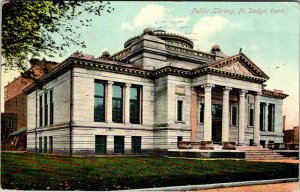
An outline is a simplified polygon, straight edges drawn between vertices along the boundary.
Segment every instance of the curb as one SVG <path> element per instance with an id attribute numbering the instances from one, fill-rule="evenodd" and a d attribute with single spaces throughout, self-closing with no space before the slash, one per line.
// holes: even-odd
<path id="1" fill-rule="evenodd" d="M 136 189 L 128 190 L 119 190 L 122 191 L 185 191 L 198 190 L 211 189 L 220 188 L 237 187 L 253 185 L 273 184 L 279 183 L 296 182 L 298 181 L 298 178 L 287 178 L 285 179 L 263 180 L 250 181 L 236 182 L 224 183 L 210 184 L 196 185 L 176 186 L 169 187 L 153 188 Z"/>

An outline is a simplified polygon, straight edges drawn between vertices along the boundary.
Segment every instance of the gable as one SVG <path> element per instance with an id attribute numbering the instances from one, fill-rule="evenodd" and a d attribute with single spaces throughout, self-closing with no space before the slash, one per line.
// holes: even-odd
<path id="1" fill-rule="evenodd" d="M 226 65 L 215 67 L 215 68 L 224 70 L 230 72 L 241 74 L 247 75 L 250 76 L 255 76 L 255 74 L 248 69 L 239 61 L 233 61 L 235 62 L 224 64 Z"/>
<path id="2" fill-rule="evenodd" d="M 210 65 L 207 67 L 211 68 L 218 69 L 232 73 L 244 75 L 252 77 L 257 77 L 266 79 L 266 80 L 270 78 L 259 68 L 248 58 L 242 53 L 241 53 L 234 56 L 226 58 Z"/>

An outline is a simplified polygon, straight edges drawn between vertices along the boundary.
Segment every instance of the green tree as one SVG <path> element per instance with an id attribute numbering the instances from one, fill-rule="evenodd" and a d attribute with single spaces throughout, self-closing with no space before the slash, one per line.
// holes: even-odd
<path id="1" fill-rule="evenodd" d="M 85 47 L 85 42 L 80 41 L 80 34 L 74 33 L 77 28 L 90 26 L 91 19 L 79 20 L 79 16 L 85 13 L 93 14 L 99 17 L 103 12 L 110 13 L 114 10 L 111 6 L 109 2 L 95 1 L 64 1 L 60 0 L 46 1 L 35 1 L 13 0 L 8 0 L 3 4 L 2 11 L 2 55 L 4 59 L 4 69 L 17 69 L 22 71 L 26 70 L 26 66 L 28 62 L 29 57 L 40 57 L 43 55 L 50 57 L 54 57 L 54 55 L 63 53 L 71 46 L 78 46 Z"/>

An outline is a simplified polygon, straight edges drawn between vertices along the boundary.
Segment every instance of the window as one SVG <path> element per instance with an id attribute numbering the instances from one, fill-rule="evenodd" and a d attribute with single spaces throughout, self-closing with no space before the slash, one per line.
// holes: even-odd
<path id="1" fill-rule="evenodd" d="M 183 113 L 182 114 L 183 107 L 183 101 L 182 100 L 178 100 L 177 103 L 177 121 L 183 121 L 183 117 L 182 119 Z"/>
<path id="2" fill-rule="evenodd" d="M 46 91 L 44 94 L 44 117 L 45 115 L 44 120 L 44 126 L 47 126 L 48 124 L 48 94 Z"/>
<path id="3" fill-rule="evenodd" d="M 94 121 L 97 122 L 104 122 L 105 120 L 105 84 L 103 82 L 95 81 L 94 86 Z"/>
<path id="4" fill-rule="evenodd" d="M 212 118 L 215 119 L 222 119 L 222 105 L 216 104 L 212 104 Z"/>
<path id="5" fill-rule="evenodd" d="M 275 105 L 273 104 L 269 104 L 268 107 L 268 131 L 273 132 L 274 132 L 274 123 L 275 117 L 274 119 L 275 115 Z"/>
<path id="6" fill-rule="evenodd" d="M 232 109 L 231 114 L 231 125 L 233 126 L 237 126 L 237 107 L 236 106 L 232 106 L 231 111 Z"/>
<path id="7" fill-rule="evenodd" d="M 49 138 L 49 153 L 53 153 L 53 138 L 51 135 Z"/>
<path id="8" fill-rule="evenodd" d="M 141 154 L 141 137 L 139 136 L 132 136 L 132 153 L 135 154 Z"/>
<path id="9" fill-rule="evenodd" d="M 47 137 L 44 137 L 44 153 L 47 153 Z"/>
<path id="10" fill-rule="evenodd" d="M 184 139 L 183 138 L 182 136 L 178 136 L 177 139 L 177 148 L 179 148 L 179 146 L 180 142 Z"/>
<path id="11" fill-rule="evenodd" d="M 253 126 L 254 122 L 254 109 L 249 109 L 249 126 Z"/>
<path id="12" fill-rule="evenodd" d="M 41 128 L 43 125 L 43 104 L 42 95 L 40 95 L 39 98 L 39 105 L 40 109 L 39 114 L 39 122 Z"/>
<path id="13" fill-rule="evenodd" d="M 54 117 L 54 110 L 53 95 L 53 90 L 50 90 L 50 125 L 53 125 Z"/>
<path id="14" fill-rule="evenodd" d="M 260 103 L 260 131 L 265 131 L 265 104 L 264 103 Z"/>
<path id="15" fill-rule="evenodd" d="M 10 129 L 14 128 L 13 127 L 13 118 L 12 117 L 8 117 L 8 126 L 6 126 Z"/>
<path id="16" fill-rule="evenodd" d="M 200 112 L 199 113 L 200 115 L 199 120 L 200 118 L 200 123 L 204 123 L 204 103 L 200 103 Z"/>
<path id="17" fill-rule="evenodd" d="M 142 123 L 140 121 L 140 88 L 132 86 L 130 89 L 130 123 L 134 124 L 138 124 Z"/>
<path id="18" fill-rule="evenodd" d="M 112 107 L 112 121 L 116 123 L 122 123 L 123 121 L 123 89 L 121 85 L 113 85 L 113 90 Z"/>
<path id="19" fill-rule="evenodd" d="M 107 136 L 101 135 L 96 135 L 95 138 L 95 154 L 104 154 L 102 155 L 106 154 L 106 152 L 107 146 L 106 148 L 107 142 Z"/>
<path id="20" fill-rule="evenodd" d="M 39 137 L 39 153 L 42 153 L 42 137 Z"/>
<path id="21" fill-rule="evenodd" d="M 114 136 L 114 153 L 119 154 L 124 154 L 124 136 Z"/>

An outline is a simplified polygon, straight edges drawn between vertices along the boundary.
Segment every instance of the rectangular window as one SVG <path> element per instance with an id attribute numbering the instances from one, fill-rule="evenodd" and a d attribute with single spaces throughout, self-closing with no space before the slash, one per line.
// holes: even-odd
<path id="1" fill-rule="evenodd" d="M 183 107 L 183 101 L 182 100 L 178 100 L 177 103 L 177 121 L 183 121 L 183 117 L 182 119 L 183 113 L 182 114 Z"/>
<path id="2" fill-rule="evenodd" d="M 112 121 L 116 123 L 122 123 L 123 121 L 123 89 L 121 85 L 113 85 L 113 90 L 112 107 Z"/>
<path id="3" fill-rule="evenodd" d="M 183 138 L 182 136 L 178 136 L 177 139 L 177 148 L 179 148 L 179 146 L 180 142 L 184 139 Z"/>
<path id="4" fill-rule="evenodd" d="M 200 118 L 200 123 L 204 123 L 204 106 L 205 108 L 204 103 L 200 103 L 200 114 L 199 112 L 200 115 L 199 120 Z"/>
<path id="5" fill-rule="evenodd" d="M 141 123 L 140 118 L 140 89 L 141 88 L 132 86 L 131 88 L 130 86 L 130 123 L 135 124 L 139 124 Z"/>
<path id="6" fill-rule="evenodd" d="M 265 131 L 265 104 L 264 103 L 260 103 L 260 131 Z"/>
<path id="7" fill-rule="evenodd" d="M 114 153 L 117 154 L 124 154 L 124 136 L 114 136 Z"/>
<path id="8" fill-rule="evenodd" d="M 102 155 L 106 154 L 107 144 L 107 136 L 101 135 L 96 135 L 95 138 L 95 154 L 100 154 Z"/>
<path id="9" fill-rule="evenodd" d="M 53 138 L 51 135 L 49 138 L 49 153 L 53 153 Z"/>
<path id="10" fill-rule="evenodd" d="M 139 136 L 132 136 L 132 153 L 135 154 L 141 154 L 141 137 Z"/>
<path id="11" fill-rule="evenodd" d="M 39 97 L 39 109 L 40 107 L 39 116 L 39 122 L 41 128 L 43 125 L 43 99 L 42 101 L 43 96 L 41 94 Z"/>
<path id="12" fill-rule="evenodd" d="M 45 153 L 49 152 L 47 150 L 47 143 L 48 145 L 47 141 L 47 137 L 44 137 L 44 153 Z"/>
<path id="13" fill-rule="evenodd" d="M 275 105 L 273 104 L 269 104 L 268 107 L 268 131 L 273 132 L 274 132 L 274 123 L 275 117 L 274 119 L 275 115 Z"/>
<path id="14" fill-rule="evenodd" d="M 254 109 L 249 109 L 249 126 L 253 126 L 254 122 Z"/>
<path id="15" fill-rule="evenodd" d="M 11 129 L 13 128 L 13 118 L 12 117 L 8 117 L 8 128 Z"/>
<path id="16" fill-rule="evenodd" d="M 44 125 L 47 126 L 48 124 L 48 94 L 46 91 L 44 94 Z"/>
<path id="17" fill-rule="evenodd" d="M 50 125 L 53 125 L 54 119 L 54 109 L 53 94 L 53 90 L 50 90 Z"/>
<path id="18" fill-rule="evenodd" d="M 233 106 L 232 105 L 231 111 L 232 109 L 231 114 L 232 117 L 231 118 L 231 125 L 233 126 L 237 126 L 237 107 Z"/>
<path id="19" fill-rule="evenodd" d="M 39 137 L 39 153 L 42 153 L 42 137 Z"/>
<path id="20" fill-rule="evenodd" d="M 95 81 L 94 86 L 94 121 L 97 122 L 104 122 L 105 120 L 105 84 L 103 82 Z"/>

